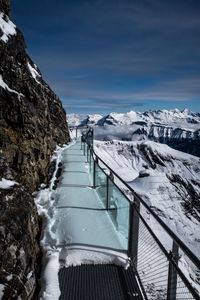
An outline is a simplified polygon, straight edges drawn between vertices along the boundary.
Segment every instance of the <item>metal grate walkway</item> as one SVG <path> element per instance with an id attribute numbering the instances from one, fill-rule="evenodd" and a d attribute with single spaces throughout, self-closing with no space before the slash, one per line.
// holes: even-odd
<path id="1" fill-rule="evenodd" d="M 60 300 L 139 300 L 144 299 L 141 295 L 140 291 L 138 290 L 138 286 L 133 269 L 130 266 L 127 271 L 121 267 L 119 267 L 112 265 L 82 265 L 82 266 L 63 268 L 59 271 L 59 280 L 61 293 Z"/>

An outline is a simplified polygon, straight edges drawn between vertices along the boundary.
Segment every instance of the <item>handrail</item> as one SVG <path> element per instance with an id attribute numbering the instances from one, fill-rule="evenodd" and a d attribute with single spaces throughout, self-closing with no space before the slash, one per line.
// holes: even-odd
<path id="1" fill-rule="evenodd" d="M 102 171 L 106 176 L 109 176 L 107 177 L 111 180 L 115 187 L 119 189 L 119 190 L 130 204 L 131 201 L 130 200 L 124 192 L 124 191 L 119 188 L 119 187 L 109 175 L 109 174 L 106 173 L 104 169 L 100 167 L 99 163 L 98 163 L 96 160 L 97 164 Z M 98 156 L 98 160 L 100 160 L 99 156 L 96 155 L 94 151 L 93 152 L 96 156 L 97 158 Z"/>
<path id="2" fill-rule="evenodd" d="M 91 153 L 92 153 L 107 167 L 112 173 L 113 174 L 133 193 L 134 197 L 137 197 L 139 200 L 152 215 L 156 220 L 179 246 L 183 251 L 196 266 L 197 267 L 200 269 L 200 259 L 189 249 L 173 231 L 160 219 L 157 215 L 148 205 L 125 181 L 100 158 L 95 152 L 92 146 L 87 144 L 87 140 L 86 143 L 89 147 Z M 131 202 L 130 200 L 125 193 L 123 193 L 129 202 Z M 102 169 L 97 161 L 96 159 L 97 165 Z M 119 186 L 117 186 L 120 191 L 123 192 Z M 114 181 L 111 178 L 112 182 Z M 94 130 L 91 128 L 90 128 L 90 129 Z"/>

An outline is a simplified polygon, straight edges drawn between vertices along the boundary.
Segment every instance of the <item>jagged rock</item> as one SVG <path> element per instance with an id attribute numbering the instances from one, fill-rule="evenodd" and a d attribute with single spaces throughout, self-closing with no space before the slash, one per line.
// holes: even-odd
<path id="1" fill-rule="evenodd" d="M 181 151 L 200 157 L 200 130 L 197 130 L 193 132 L 180 128 L 175 128 L 175 129 L 165 125 L 151 125 L 148 134 L 146 133 L 149 139 L 158 142 L 166 144 L 175 149 Z"/>
<path id="2" fill-rule="evenodd" d="M 48 173 L 48 184 L 52 178 L 56 168 L 56 159 L 55 159 L 53 160 L 52 160 L 49 166 Z"/>
<path id="3" fill-rule="evenodd" d="M 199 212 L 200 212 L 199 190 L 200 185 L 198 181 L 192 180 L 190 181 L 181 177 L 180 175 L 176 174 L 168 174 L 167 176 L 172 184 L 177 187 L 177 191 L 178 189 L 179 191 L 180 187 L 185 191 L 182 197 L 185 200 L 181 203 L 185 211 L 187 217 L 190 218 L 192 216 L 197 219 L 198 223 L 200 220 Z"/>
<path id="4" fill-rule="evenodd" d="M 141 170 L 139 173 L 139 178 L 147 177 L 151 175 L 150 174 L 147 170 Z"/>
<path id="5" fill-rule="evenodd" d="M 0 258 L 0 282 L 5 285 L 3 299 L 13 299 L 20 295 L 22 299 L 28 299 L 34 292 L 36 285 L 36 274 L 38 266 L 38 260 L 40 253 L 37 241 L 39 232 L 38 217 L 36 209 L 32 197 L 29 192 L 24 189 L 21 185 L 16 185 L 8 190 L 0 190 L 0 196 L 1 200 L 0 205 Z"/>
<path id="6" fill-rule="evenodd" d="M 36 276 L 38 268 L 38 260 L 40 256 L 40 252 L 38 242 L 40 232 L 39 229 L 39 222 L 36 207 L 31 194 L 21 185 L 16 183 L 12 186 L 4 189 L 0 186 L 0 248 L 0 283 L 4 285 L 4 295 L 2 299 L 15 299 L 19 296 L 23 299 L 29 299 L 34 292 L 36 285 Z M 12 180 L 12 175 L 8 165 L 2 155 L 0 157 L 0 183 L 2 182 L 2 178 L 6 178 Z"/>
<path id="7" fill-rule="evenodd" d="M 0 55 L 1 59 L 0 74 L 7 85 L 9 89 L 3 88 L 0 84 L 0 145 L 16 180 L 20 181 L 30 190 L 35 190 L 41 181 L 46 181 L 50 155 L 57 144 L 67 142 L 69 138 L 66 121 L 65 112 L 59 99 L 42 79 L 40 72 L 26 53 L 25 48 L 24 40 L 20 31 L 16 28 L 16 34 L 9 37 L 7 42 L 0 40 Z M 17 92 L 10 92 L 10 89 Z"/>
<path id="8" fill-rule="evenodd" d="M 0 0 L 0 11 L 1 11 L 7 15 L 9 16 L 10 14 L 10 0 Z"/>
<path id="9" fill-rule="evenodd" d="M 51 155 L 57 144 L 62 144 L 69 141 L 69 135 L 66 120 L 65 112 L 59 99 L 42 79 L 42 75 L 37 67 L 26 53 L 24 40 L 22 34 L 8 18 L 9 10 L 9 1 L 5 0 L 0 0 L 0 16 L 1 20 L 0 25 L 0 55 L 1 59 L 0 70 L 0 184 L 0 284 L 4 284 L 3 299 L 31 299 L 36 287 L 36 278 L 40 253 L 38 244 L 39 240 L 39 219 L 33 197 L 31 193 L 43 182 L 47 182 L 49 164 Z M 18 182 L 5 189 L 1 183 L 6 179 L 13 180 Z M 9 31 L 4 30 L 8 24 Z"/>

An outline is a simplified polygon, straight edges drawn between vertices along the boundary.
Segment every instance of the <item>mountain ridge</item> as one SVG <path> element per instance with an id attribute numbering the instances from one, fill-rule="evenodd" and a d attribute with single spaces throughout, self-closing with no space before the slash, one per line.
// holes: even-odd
<path id="1" fill-rule="evenodd" d="M 83 126 L 84 125 L 94 126 L 95 132 L 95 138 L 101 140 L 101 139 L 108 140 L 116 139 L 127 140 L 150 140 L 166 144 L 175 149 L 198 156 L 200 157 L 200 113 L 194 113 L 187 109 L 181 111 L 177 109 L 172 110 L 163 110 L 140 112 L 131 111 L 127 113 L 111 113 L 105 116 L 97 115 L 80 116 L 72 114 L 68 116 L 68 121 L 70 125 Z"/>

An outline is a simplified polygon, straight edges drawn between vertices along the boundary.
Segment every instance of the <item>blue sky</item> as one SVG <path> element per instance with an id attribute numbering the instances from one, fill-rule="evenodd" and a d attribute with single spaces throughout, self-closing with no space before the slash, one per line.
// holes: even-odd
<path id="1" fill-rule="evenodd" d="M 200 0 L 78 0 L 33 0 L 11 0 L 12 6 L 12 19 L 23 32 L 28 52 L 41 71 L 44 78 L 61 99 L 67 112 L 86 113 L 100 112 L 104 114 L 113 111 L 123 112 L 131 110 L 143 111 L 149 109 L 189 108 L 194 111 L 200 111 Z"/>

